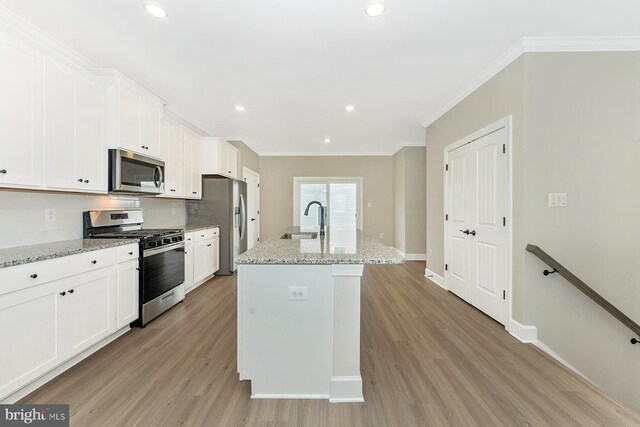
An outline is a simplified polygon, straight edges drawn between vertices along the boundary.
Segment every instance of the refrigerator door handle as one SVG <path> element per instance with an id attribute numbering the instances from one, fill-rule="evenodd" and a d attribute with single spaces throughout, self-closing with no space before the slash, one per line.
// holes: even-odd
<path id="1" fill-rule="evenodd" d="M 240 209 L 241 207 L 240 225 L 239 223 L 240 228 L 239 233 L 240 231 L 240 239 L 243 239 L 246 227 L 246 207 L 244 198 L 243 194 L 240 194 Z"/>

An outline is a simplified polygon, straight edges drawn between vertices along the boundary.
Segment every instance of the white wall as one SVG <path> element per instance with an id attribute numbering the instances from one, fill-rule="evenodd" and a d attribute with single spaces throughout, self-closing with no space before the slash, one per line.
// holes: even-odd
<path id="1" fill-rule="evenodd" d="M 54 193 L 0 190 L 0 248 L 82 238 L 82 211 L 98 209 L 143 208 L 146 227 L 167 227 L 185 224 L 185 202 L 181 200 L 87 195 L 67 193 Z M 45 209 L 56 209 L 56 220 L 51 222 L 45 221 Z"/>

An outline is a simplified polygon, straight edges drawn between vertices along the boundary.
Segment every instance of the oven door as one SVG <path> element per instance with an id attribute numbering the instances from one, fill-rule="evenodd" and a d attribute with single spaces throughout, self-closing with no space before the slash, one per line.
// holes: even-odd
<path id="1" fill-rule="evenodd" d="M 109 149 L 109 192 L 136 194 L 142 193 L 149 194 L 160 194 L 164 193 L 164 171 L 165 165 L 163 161 L 158 160 L 131 152 L 117 149 Z"/>
<path id="2" fill-rule="evenodd" d="M 184 282 L 185 272 L 185 267 L 184 242 L 174 244 L 165 246 L 155 249 L 147 249 L 143 251 L 143 258 L 141 296 L 141 303 L 144 304 L 154 299 Z"/>

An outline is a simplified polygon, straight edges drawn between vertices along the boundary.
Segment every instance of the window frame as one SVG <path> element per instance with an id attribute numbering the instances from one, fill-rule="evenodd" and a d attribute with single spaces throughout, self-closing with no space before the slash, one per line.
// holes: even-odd
<path id="1" fill-rule="evenodd" d="M 330 225 L 330 202 L 331 198 L 330 189 L 330 184 L 335 183 L 356 183 L 356 199 L 357 229 L 363 231 L 363 187 L 364 189 L 363 177 L 293 177 L 293 226 L 300 226 L 300 184 L 326 184 L 327 214 L 327 224 Z"/>

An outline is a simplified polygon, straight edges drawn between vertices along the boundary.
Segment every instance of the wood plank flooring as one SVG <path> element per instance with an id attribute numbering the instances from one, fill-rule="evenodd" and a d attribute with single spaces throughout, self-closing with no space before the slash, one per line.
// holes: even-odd
<path id="1" fill-rule="evenodd" d="M 365 404 L 333 404 L 318 400 L 250 400 L 250 383 L 239 381 L 236 371 L 236 310 L 235 277 L 215 278 L 189 294 L 184 302 L 143 329 L 133 330 L 25 398 L 22 402 L 71 404 L 71 426 L 443 426 L 617 426 L 640 425 L 640 418 L 614 402 L 595 386 L 576 375 L 531 345 L 522 344 L 507 334 L 503 327 L 453 295 L 441 289 L 424 278 L 424 262 L 409 262 L 402 266 L 366 266 L 363 279 L 361 368 L 363 377 Z"/>

